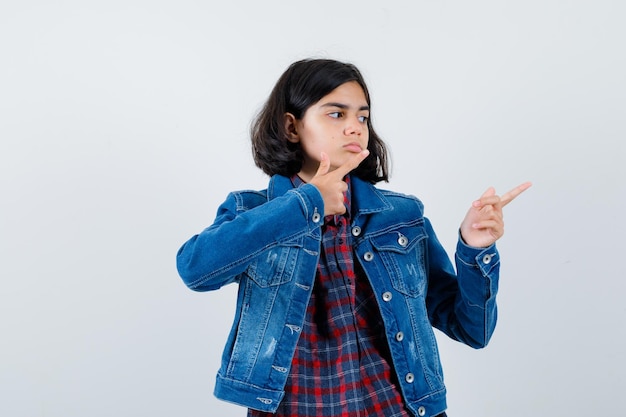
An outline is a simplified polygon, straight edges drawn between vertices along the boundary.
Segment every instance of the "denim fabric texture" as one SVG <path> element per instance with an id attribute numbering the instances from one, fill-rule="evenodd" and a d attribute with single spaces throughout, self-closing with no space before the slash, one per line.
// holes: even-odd
<path id="1" fill-rule="evenodd" d="M 230 283 L 238 283 L 239 288 L 234 322 L 224 350 L 214 393 L 220 399 L 258 410 L 274 412 L 283 397 L 285 385 L 313 285 L 320 254 L 321 230 L 324 211 L 323 200 L 316 187 L 309 184 L 294 189 L 289 178 L 274 175 L 266 190 L 233 192 L 220 207 L 212 225 L 186 242 L 177 253 L 177 268 L 185 284 L 196 292 L 214 290 Z M 393 363 L 407 407 L 417 416 L 434 416 L 446 410 L 446 392 L 433 326 L 452 338 L 475 348 L 486 347 L 495 327 L 497 314 L 496 299 L 500 259 L 495 245 L 485 248 L 468 247 L 459 238 L 455 256 L 456 271 L 436 236 L 428 219 L 423 216 L 423 204 L 415 197 L 379 189 L 352 176 L 352 223 L 350 227 L 355 261 L 360 263 L 373 289 L 384 324 Z"/>

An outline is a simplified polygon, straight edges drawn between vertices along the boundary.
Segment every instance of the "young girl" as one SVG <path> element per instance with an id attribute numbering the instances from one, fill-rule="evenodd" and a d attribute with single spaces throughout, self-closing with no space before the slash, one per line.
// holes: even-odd
<path id="1" fill-rule="evenodd" d="M 499 197 L 491 187 L 473 203 L 461 225 L 455 259 L 456 272 L 436 236 L 418 198 L 376 188 L 375 183 L 388 180 L 387 151 L 370 120 L 370 98 L 364 79 L 355 66 L 335 61 L 319 59 L 294 62 L 280 78 L 252 127 L 252 145 L 255 162 L 270 178 L 267 190 L 232 192 L 218 210 L 215 222 L 183 245 L 177 256 L 177 268 L 187 287 L 197 291 L 211 291 L 233 282 L 239 285 L 236 314 L 217 377 L 215 396 L 248 407 L 248 416 L 311 416 L 338 417 L 445 416 L 446 394 L 433 327 L 476 349 L 487 345 L 496 324 L 496 296 L 500 258 L 494 242 L 503 234 L 502 207 L 530 186 L 528 182 Z"/>

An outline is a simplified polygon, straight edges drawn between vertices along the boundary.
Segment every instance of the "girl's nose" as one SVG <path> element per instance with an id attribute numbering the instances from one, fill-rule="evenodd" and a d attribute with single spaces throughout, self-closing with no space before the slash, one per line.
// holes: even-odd
<path id="1" fill-rule="evenodd" d="M 347 119 L 347 123 L 345 127 L 345 131 L 344 133 L 348 136 L 355 134 L 359 135 L 361 134 L 363 130 L 363 126 L 361 122 L 358 117 L 352 117 Z"/>

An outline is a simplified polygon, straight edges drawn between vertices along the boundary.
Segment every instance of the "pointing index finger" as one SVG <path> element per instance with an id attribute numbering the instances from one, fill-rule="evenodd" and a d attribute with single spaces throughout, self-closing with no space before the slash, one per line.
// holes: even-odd
<path id="1" fill-rule="evenodd" d="M 512 201 L 524 191 L 531 187 L 532 183 L 530 182 L 526 182 L 518 186 L 501 196 L 500 201 L 500 206 L 503 207 Z"/>
<path id="2" fill-rule="evenodd" d="M 350 172 L 359 166 L 362 161 L 367 158 L 369 154 L 369 150 L 365 149 L 351 158 L 342 165 L 335 169 L 334 173 L 342 178 Z"/>

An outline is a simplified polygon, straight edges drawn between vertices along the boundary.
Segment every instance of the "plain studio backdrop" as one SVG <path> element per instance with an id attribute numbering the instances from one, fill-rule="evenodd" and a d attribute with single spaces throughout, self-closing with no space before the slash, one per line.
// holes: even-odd
<path id="1" fill-rule="evenodd" d="M 213 221 L 217 207 L 231 189 L 263 189 L 268 179 L 253 165 L 248 136 L 249 123 L 289 63 L 305 57 L 329 57 L 358 64 L 371 88 L 373 121 L 392 152 L 392 182 L 379 186 L 420 196 L 442 242 L 452 255 L 459 225 L 470 203 L 492 184 L 501 193 L 528 179 L 535 185 L 506 208 L 506 235 L 498 242 L 502 257 L 499 325 L 489 347 L 476 351 L 438 335 L 449 394 L 450 417 L 581 416 L 617 415 L 624 410 L 626 351 L 624 251 L 626 100 L 625 8 L 623 1 L 349 1 L 56 1 L 3 1 L 0 16 L 0 415 L 9 417 L 208 416 L 245 416 L 244 409 L 213 398 L 214 378 L 234 312 L 236 285 L 212 293 L 195 293 L 185 288 L 175 269 L 175 253 L 183 242 Z"/>

